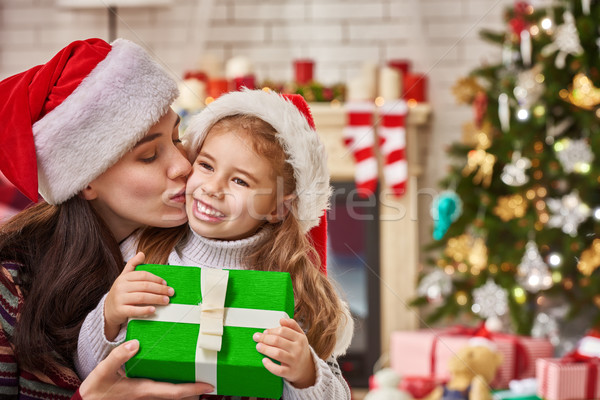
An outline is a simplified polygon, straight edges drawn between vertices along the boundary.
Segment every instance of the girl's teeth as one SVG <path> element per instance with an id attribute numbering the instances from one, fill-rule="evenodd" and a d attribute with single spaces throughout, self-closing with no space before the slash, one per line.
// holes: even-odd
<path id="1" fill-rule="evenodd" d="M 200 203 L 199 202 L 197 207 L 199 211 L 205 214 L 212 216 L 219 217 L 223 217 L 223 214 L 211 208 L 209 208 L 205 206 Z"/>

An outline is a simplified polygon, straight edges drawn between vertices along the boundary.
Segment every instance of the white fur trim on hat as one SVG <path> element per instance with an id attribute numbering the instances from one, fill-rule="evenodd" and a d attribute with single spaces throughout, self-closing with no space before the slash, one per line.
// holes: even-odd
<path id="1" fill-rule="evenodd" d="M 349 347 L 351 343 L 353 337 L 354 331 L 354 321 L 350 310 L 347 302 L 340 300 L 342 311 L 342 317 L 337 329 L 336 334 L 336 343 L 334 348 L 333 355 L 337 357 L 344 355 Z"/>
<path id="2" fill-rule="evenodd" d="M 38 163 L 39 191 L 49 204 L 59 204 L 71 198 L 114 164 L 142 138 L 147 132 L 167 111 L 169 106 L 178 95 L 176 82 L 138 45 L 123 39 L 119 39 L 111 44 L 112 48 L 108 54 L 63 102 L 33 125 L 33 131 Z"/>
<path id="3" fill-rule="evenodd" d="M 323 213 L 329 206 L 329 199 L 331 194 L 330 179 L 327 167 L 327 157 L 325 148 L 318 135 L 309 125 L 305 117 L 294 104 L 274 92 L 268 92 L 261 90 L 245 90 L 240 92 L 232 92 L 224 95 L 208 105 L 201 113 L 192 118 L 189 126 L 184 135 L 184 141 L 190 154 L 190 160 L 194 160 L 208 132 L 216 122 L 225 117 L 239 114 L 255 116 L 268 123 L 277 131 L 279 140 L 287 156 L 287 161 L 293 166 L 296 183 L 296 194 L 298 198 L 298 218 L 304 233 L 319 224 L 319 219 Z"/>
<path id="4" fill-rule="evenodd" d="M 475 336 L 470 339 L 469 338 L 468 344 L 469 346 L 474 347 L 486 347 L 490 349 L 492 351 L 497 351 L 497 345 L 491 340 L 484 337 Z"/>

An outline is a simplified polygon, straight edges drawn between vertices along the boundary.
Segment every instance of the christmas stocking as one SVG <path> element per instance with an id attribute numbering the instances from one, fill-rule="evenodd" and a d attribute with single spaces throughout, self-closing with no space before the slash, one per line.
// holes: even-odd
<path id="1" fill-rule="evenodd" d="M 383 170 L 386 186 L 390 188 L 395 196 L 401 196 L 406 192 L 407 171 L 406 148 L 406 140 L 405 119 L 407 112 L 407 106 L 405 100 L 386 101 L 380 109 L 380 116 L 381 120 L 378 129 L 378 133 L 380 149 L 383 160 Z"/>
<path id="2" fill-rule="evenodd" d="M 347 116 L 347 124 L 343 130 L 344 143 L 353 153 L 356 164 L 355 169 L 355 183 L 357 187 L 359 196 L 365 198 L 375 193 L 377 185 L 378 173 L 378 166 L 373 147 L 374 143 L 373 121 L 374 103 L 369 101 L 348 101 L 345 105 Z"/>

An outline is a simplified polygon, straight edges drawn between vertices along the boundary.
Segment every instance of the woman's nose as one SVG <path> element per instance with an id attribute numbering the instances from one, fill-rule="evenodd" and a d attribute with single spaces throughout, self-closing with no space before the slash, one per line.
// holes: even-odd
<path id="1" fill-rule="evenodd" d="M 178 150 L 173 152 L 173 158 L 170 165 L 168 173 L 170 179 L 176 179 L 182 177 L 186 177 L 190 174 L 192 167 L 190 163 L 184 155 Z"/>

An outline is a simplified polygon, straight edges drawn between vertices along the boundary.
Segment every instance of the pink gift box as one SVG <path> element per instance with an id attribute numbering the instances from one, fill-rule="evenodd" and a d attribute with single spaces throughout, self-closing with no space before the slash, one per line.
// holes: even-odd
<path id="1" fill-rule="evenodd" d="M 393 332 L 391 336 L 390 351 L 390 365 L 398 373 L 402 375 L 423 375 L 430 376 L 440 381 L 446 381 L 451 377 L 448 368 L 448 362 L 461 348 L 467 346 L 469 341 L 473 336 L 469 334 L 455 334 L 462 329 L 442 329 Z M 535 359 L 553 357 L 554 348 L 548 340 L 521 336 L 502 334 L 492 334 L 492 339 L 495 343 L 499 352 L 503 355 L 503 363 L 499 369 L 495 379 L 490 386 L 494 388 L 507 388 L 510 380 L 534 377 L 536 372 Z"/>
<path id="2" fill-rule="evenodd" d="M 565 362 L 558 358 L 546 358 L 536 360 L 536 375 L 538 382 L 538 396 L 548 400 L 575 400 L 596 399 L 600 398 L 600 377 L 597 364 L 587 363 Z"/>

